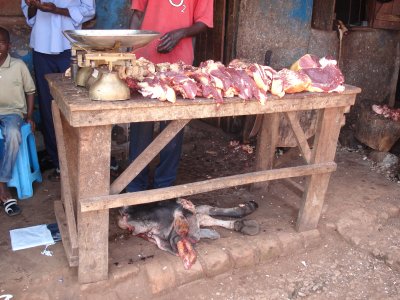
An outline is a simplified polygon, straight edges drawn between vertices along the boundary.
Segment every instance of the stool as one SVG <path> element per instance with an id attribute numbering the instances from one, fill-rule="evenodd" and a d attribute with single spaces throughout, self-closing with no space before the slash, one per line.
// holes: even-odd
<path id="1" fill-rule="evenodd" d="M 42 182 L 42 178 L 37 155 L 36 148 L 35 139 L 33 134 L 31 130 L 31 125 L 28 123 L 24 123 L 21 127 L 21 143 L 15 164 L 13 168 L 11 180 L 7 184 L 8 187 L 14 187 L 17 189 L 18 199 L 24 199 L 29 198 L 33 196 L 33 190 L 32 183 L 35 181 Z M 0 129 L 0 144 L 3 138 Z M 1 145 L 0 150 L 3 150 Z"/>

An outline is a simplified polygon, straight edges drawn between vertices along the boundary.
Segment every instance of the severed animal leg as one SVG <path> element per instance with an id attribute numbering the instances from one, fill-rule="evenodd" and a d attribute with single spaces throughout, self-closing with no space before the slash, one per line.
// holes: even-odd
<path id="1" fill-rule="evenodd" d="M 259 224 L 254 220 L 236 220 L 234 226 L 234 230 L 242 233 L 246 235 L 257 235 L 260 231 Z"/>
<path id="2" fill-rule="evenodd" d="M 214 218 L 204 214 L 198 214 L 197 217 L 199 221 L 200 226 L 208 227 L 209 226 L 218 226 L 233 230 L 248 235 L 255 235 L 259 233 L 259 224 L 254 220 L 222 220 Z"/>
<path id="3" fill-rule="evenodd" d="M 184 267 L 186 270 L 190 269 L 192 265 L 196 262 L 197 256 L 197 255 L 193 248 L 191 244 L 187 239 L 183 238 L 177 244 L 178 254 L 182 260 L 184 265 Z"/>
<path id="4" fill-rule="evenodd" d="M 214 230 L 211 229 L 201 228 L 199 234 L 200 238 L 203 238 L 214 239 L 212 240 L 221 238 L 220 237 L 220 234 Z"/>
<path id="5" fill-rule="evenodd" d="M 201 214 L 205 214 L 211 216 L 223 216 L 228 217 L 241 218 L 246 216 L 252 213 L 258 208 L 258 204 L 254 201 L 250 201 L 243 204 L 238 205 L 237 207 L 229 208 L 222 208 L 205 205 L 202 205 L 196 206 L 196 212 Z"/>

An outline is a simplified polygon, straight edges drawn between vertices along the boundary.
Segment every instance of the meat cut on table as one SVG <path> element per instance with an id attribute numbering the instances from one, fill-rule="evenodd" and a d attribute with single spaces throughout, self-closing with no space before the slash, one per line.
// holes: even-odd
<path id="1" fill-rule="evenodd" d="M 177 95 L 185 99 L 192 99 L 199 97 L 213 99 L 218 103 L 223 102 L 223 98 L 238 97 L 244 100 L 256 99 L 262 104 L 266 103 L 269 93 L 281 98 L 287 93 L 296 93 L 305 91 L 312 92 L 344 92 L 344 77 L 337 65 L 336 60 L 325 57 L 320 59 L 314 55 L 306 54 L 297 61 L 290 67 L 277 71 L 270 67 L 237 59 L 233 60 L 226 66 L 220 62 L 209 60 L 200 63 L 199 67 L 195 67 L 181 63 L 169 63 L 153 64 L 147 60 L 140 57 L 132 66 L 118 66 L 118 73 L 121 79 L 125 80 L 127 84 L 133 91 L 137 91 L 144 96 L 162 101 L 176 102 Z"/>

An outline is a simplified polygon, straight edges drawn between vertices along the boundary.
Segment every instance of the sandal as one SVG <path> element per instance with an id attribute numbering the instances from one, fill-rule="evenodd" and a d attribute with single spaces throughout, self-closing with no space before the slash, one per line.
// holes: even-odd
<path id="1" fill-rule="evenodd" d="M 17 201 L 14 199 L 10 199 L 5 202 L 3 202 L 4 209 L 6 214 L 9 216 L 13 216 L 17 215 L 21 213 L 21 209 L 20 208 L 17 204 Z"/>

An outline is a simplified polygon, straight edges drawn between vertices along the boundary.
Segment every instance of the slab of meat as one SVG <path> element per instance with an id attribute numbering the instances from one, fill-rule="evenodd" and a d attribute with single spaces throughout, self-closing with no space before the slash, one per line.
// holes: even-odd
<path id="1" fill-rule="evenodd" d="M 309 87 L 311 83 L 311 79 L 305 74 L 300 72 L 298 72 L 284 68 L 284 69 L 280 70 L 277 75 L 282 81 L 283 85 L 283 91 L 286 93 L 296 93 L 306 91 L 308 87 Z"/>
<path id="2" fill-rule="evenodd" d="M 198 90 L 198 92 L 197 96 L 202 97 L 204 97 L 210 99 L 214 99 L 218 103 L 222 103 L 223 101 L 223 95 L 222 90 L 218 88 L 211 82 L 211 78 L 209 74 L 205 73 L 200 69 L 199 69 L 189 75 L 189 76 L 197 82 Z"/>
<path id="3" fill-rule="evenodd" d="M 308 86 L 307 91 L 314 92 L 344 92 L 344 87 L 343 85 L 344 81 L 344 77 L 341 71 L 337 66 L 337 61 L 333 59 L 326 57 L 319 59 L 315 56 L 307 54 L 305 55 L 292 65 L 291 69 L 300 73 L 308 76 L 311 80 L 311 84 Z"/>
<path id="4" fill-rule="evenodd" d="M 173 103 L 176 101 L 176 95 L 174 89 L 168 85 L 168 83 L 164 81 L 157 77 L 146 77 L 142 82 L 138 82 L 139 90 L 138 90 L 144 97 L 148 97 L 162 101 L 166 100 Z"/>
<path id="5" fill-rule="evenodd" d="M 155 73 L 156 69 L 155 65 L 151 62 L 143 58 L 138 58 L 133 64 L 126 66 L 118 65 L 114 66 L 114 67 L 118 73 L 119 77 L 122 79 L 131 78 L 135 80 L 140 81 L 144 80 L 144 78 L 151 76 Z"/>
<path id="6" fill-rule="evenodd" d="M 344 79 L 343 75 L 337 66 L 336 60 L 327 57 L 319 58 L 310 54 L 306 54 L 293 64 L 290 69 L 284 68 L 278 72 L 270 67 L 235 59 L 226 66 L 217 61 L 209 60 L 202 62 L 198 68 L 181 62 L 175 63 L 162 63 L 155 65 L 145 59 L 138 59 L 133 66 L 117 66 L 120 78 L 124 79 L 132 90 L 137 89 L 143 96 L 148 97 L 175 102 L 177 93 L 186 99 L 193 99 L 197 96 L 212 99 L 219 103 L 223 102 L 223 98 L 238 97 L 244 100 L 257 99 L 261 104 L 265 104 L 267 100 L 267 92 L 282 98 L 287 93 L 295 93 L 304 91 L 315 92 L 340 92 L 344 90 Z"/>
<path id="7" fill-rule="evenodd" d="M 376 114 L 381 115 L 386 118 L 392 119 L 394 121 L 400 121 L 400 109 L 391 108 L 386 105 L 372 105 L 372 109 Z"/>
<path id="8" fill-rule="evenodd" d="M 290 68 L 291 70 L 298 71 L 302 69 L 317 68 L 321 67 L 320 62 L 319 64 L 319 59 L 317 56 L 309 54 L 307 54 L 303 56 L 298 60 L 294 63 L 292 65 Z"/>
<path id="9" fill-rule="evenodd" d="M 188 99 L 193 99 L 197 96 L 198 88 L 195 80 L 187 76 L 182 72 L 175 72 L 171 71 L 169 72 L 164 72 L 158 73 L 158 77 L 164 82 L 168 83 L 168 85 L 172 87 L 175 91 L 181 94 L 183 98 Z"/>

